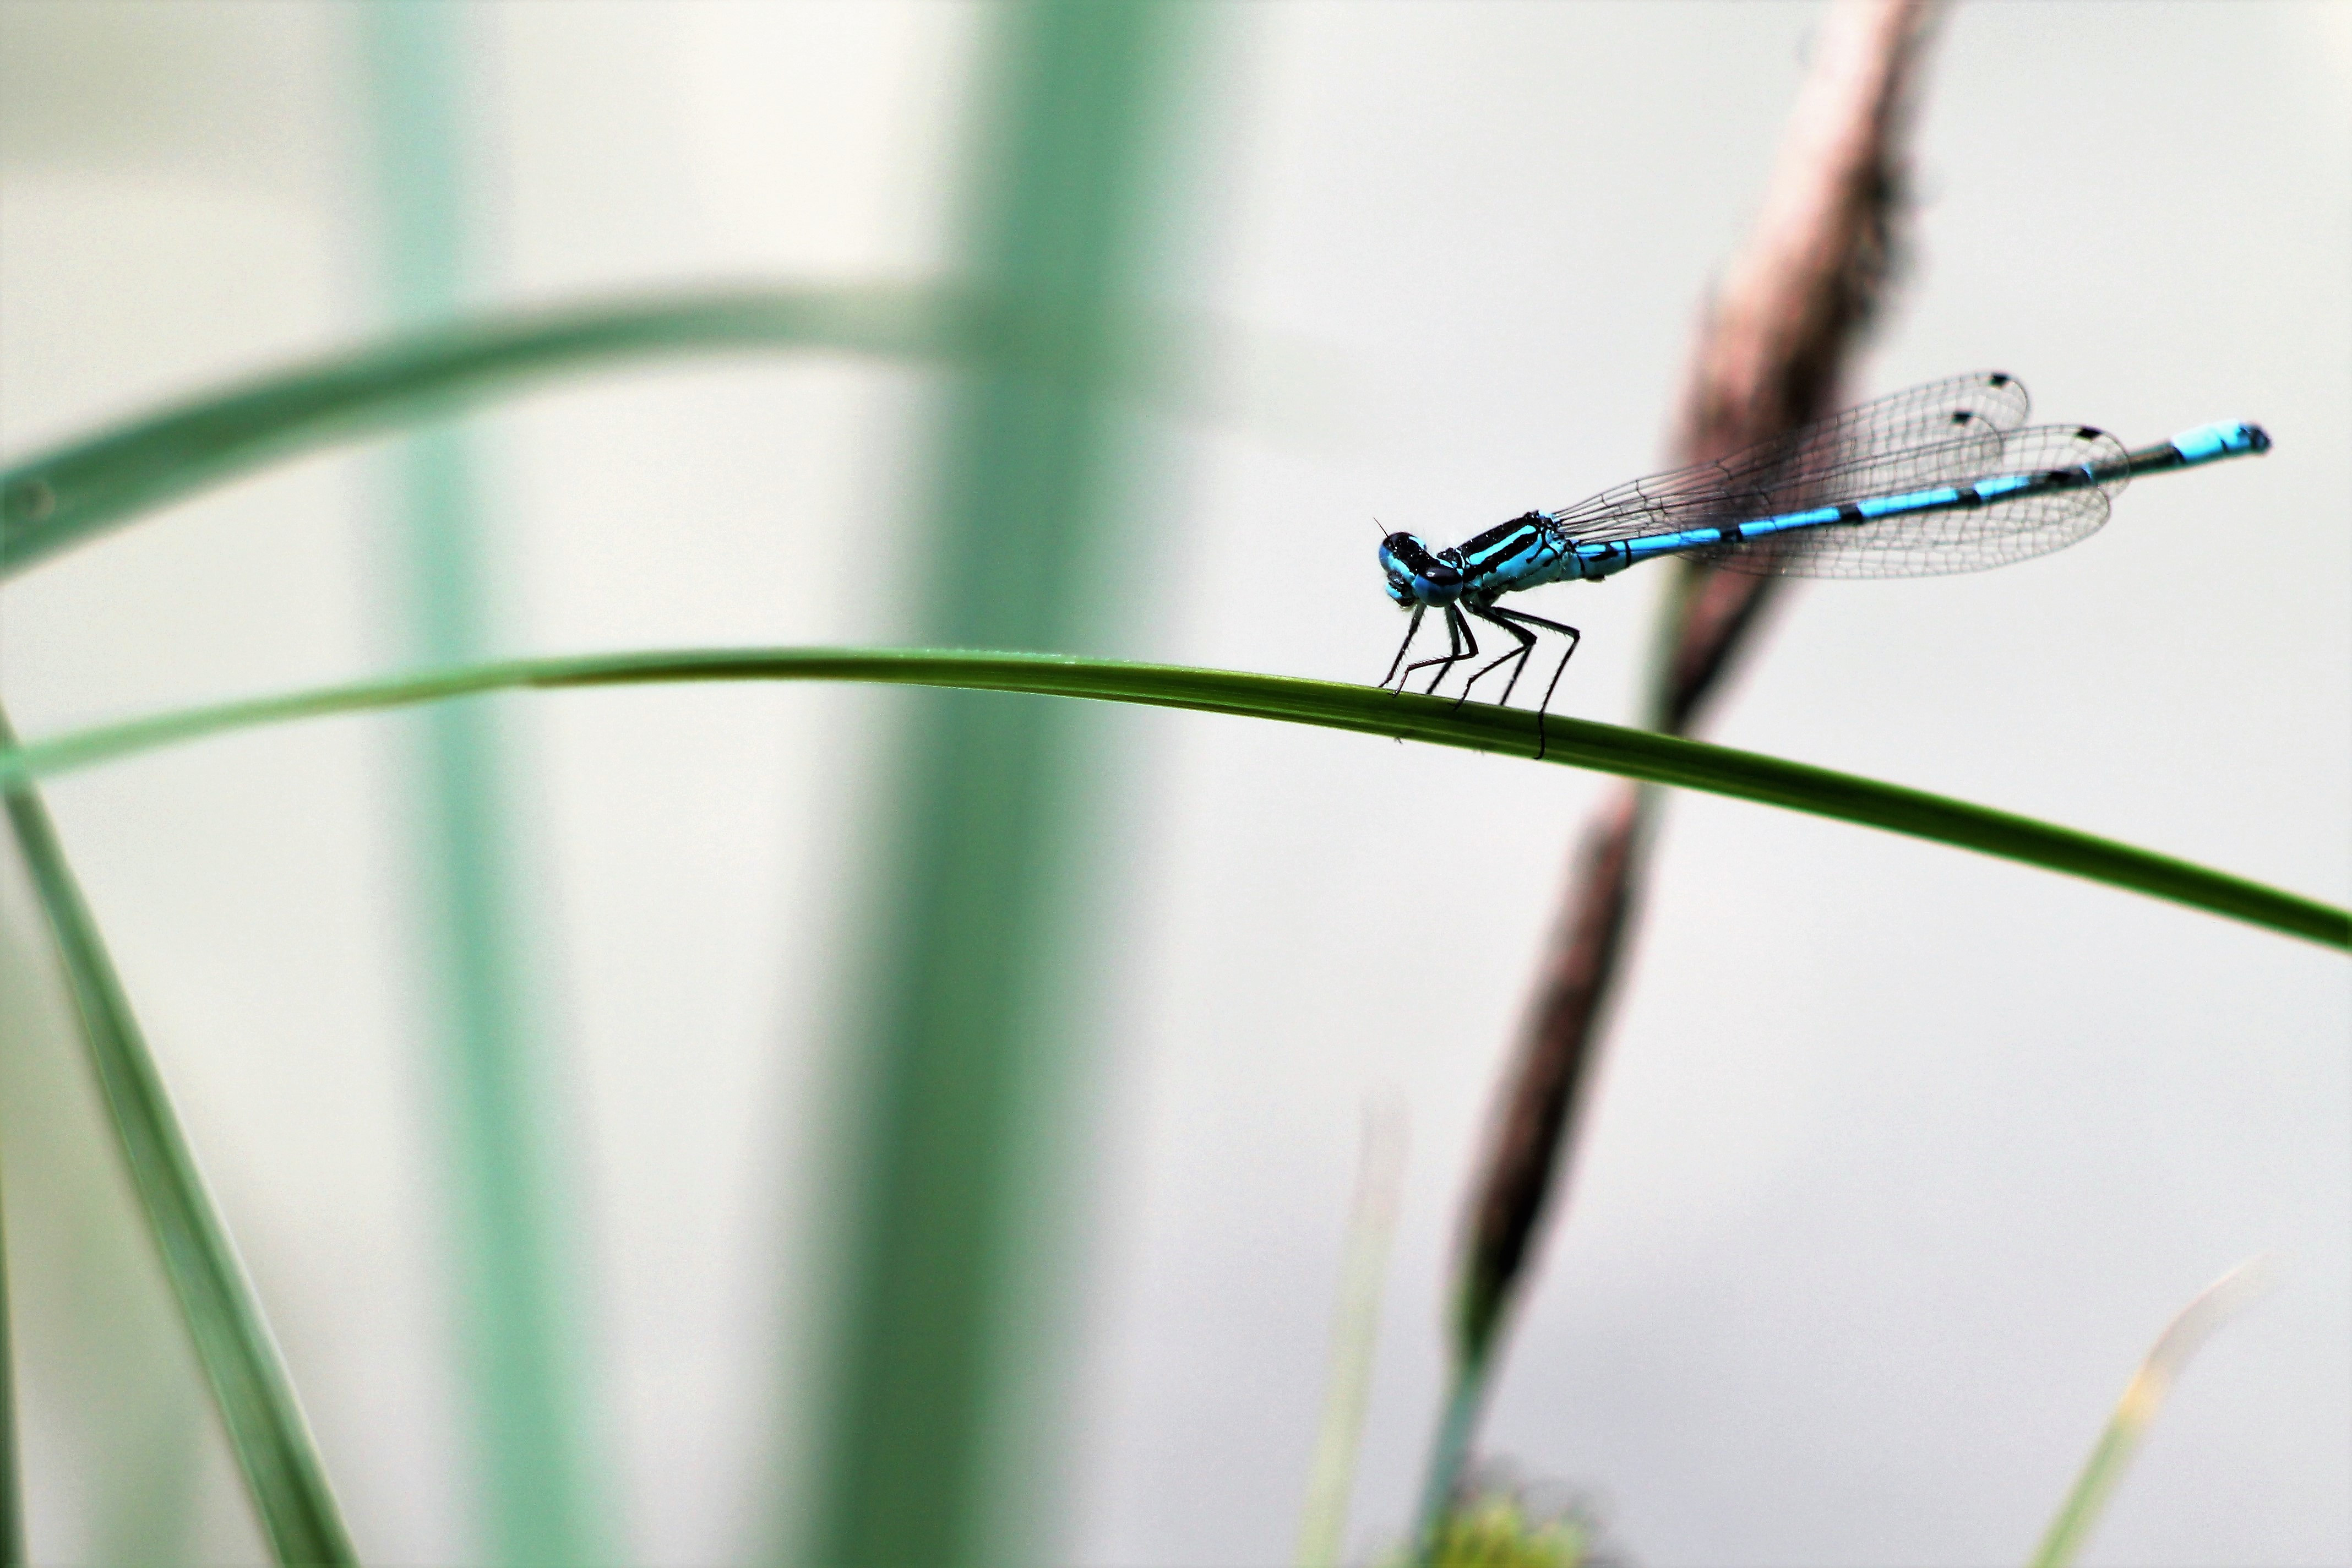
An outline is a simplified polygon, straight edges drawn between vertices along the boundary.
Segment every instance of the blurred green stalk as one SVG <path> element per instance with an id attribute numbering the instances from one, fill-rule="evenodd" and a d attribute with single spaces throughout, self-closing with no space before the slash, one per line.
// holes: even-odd
<path id="1" fill-rule="evenodd" d="M 1086 829 L 1074 712 L 1038 697 L 925 694 L 909 728 L 880 881 L 883 927 L 862 973 L 864 1016 L 848 1041 L 852 1074 L 839 1277 L 816 1447 L 812 1529 L 794 1562 L 933 1568 L 1033 1559 L 1053 1466 L 1037 1456 L 1059 1355 L 1041 1332 L 1057 1298 L 1066 1299 L 1055 1211 L 1069 1191 L 1066 1043 L 1086 967 L 1076 946 Z M 957 386 L 936 461 L 933 521 L 918 557 L 930 571 L 924 638 L 959 648 L 1071 649 L 1133 578 L 1116 548 L 1121 427 L 1105 384 L 1155 192 L 1159 135 L 1177 60 L 1202 13 L 1180 5 L 1027 2 L 1001 13 L 969 189 L 975 291 L 1030 327 Z"/>
<path id="2" fill-rule="evenodd" d="M 0 1191 L 0 1563 L 11 1568 L 26 1563 L 13 1376 L 12 1321 L 8 1309 L 5 1210 L 5 1191 Z"/>
<path id="3" fill-rule="evenodd" d="M 1381 1299 L 1402 1196 L 1407 1125 L 1402 1103 L 1368 1106 L 1364 1116 L 1356 1192 L 1347 1226 L 1324 1406 L 1294 1561 L 1297 1568 L 1338 1568 L 1344 1545 L 1347 1512 L 1355 1483 L 1362 1430 L 1369 1405 Z"/>
<path id="4" fill-rule="evenodd" d="M 508 800 L 508 759 L 484 704 L 438 706 L 425 719 L 414 846 L 445 1083 L 448 1193 L 457 1233 L 459 1336 L 467 1361 L 488 1552 L 506 1564 L 572 1563 L 594 1560 L 603 1536 L 591 1525 L 583 1394 L 573 1373 L 575 1330 L 566 1295 L 546 1073 L 524 985 L 524 913 L 510 864 L 517 824 Z M 376 125 L 387 292 L 394 318 L 405 325 L 444 322 L 457 312 L 467 255 L 460 34 L 471 12 L 445 5 L 373 4 L 360 12 Z M 489 641 L 470 453 L 461 429 L 413 437 L 396 456 L 399 598 L 412 646 L 436 661 L 475 658 Z"/>

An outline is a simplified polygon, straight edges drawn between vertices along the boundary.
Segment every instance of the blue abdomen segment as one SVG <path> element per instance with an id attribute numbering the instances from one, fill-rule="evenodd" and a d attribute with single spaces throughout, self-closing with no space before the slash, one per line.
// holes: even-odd
<path id="1" fill-rule="evenodd" d="M 2179 466 L 2193 466 L 2227 458 L 2265 452 L 2272 443 L 2262 427 L 2242 421 L 2203 425 L 2172 437 L 2169 445 L 2179 455 Z"/>
<path id="2" fill-rule="evenodd" d="M 2092 489 L 2102 481 L 2094 467 L 2070 465 L 2041 470 L 1990 476 L 1969 484 L 1943 485 L 1856 500 L 1780 514 L 1637 537 L 1607 546 L 1578 545 L 1579 552 L 1622 553 L 1622 562 L 1580 574 L 1593 576 L 1656 556 L 1751 544 L 1780 534 L 1860 526 L 1933 514 L 1973 511 L 2040 493 Z"/>
<path id="3" fill-rule="evenodd" d="M 1797 512 L 1636 538 L 1624 542 L 1629 563 L 1657 556 L 1755 541 L 1780 533 L 1844 522 L 1856 522 L 1916 508 L 1907 504 L 1914 497 L 1877 498 L 1857 504 L 1819 507 Z"/>

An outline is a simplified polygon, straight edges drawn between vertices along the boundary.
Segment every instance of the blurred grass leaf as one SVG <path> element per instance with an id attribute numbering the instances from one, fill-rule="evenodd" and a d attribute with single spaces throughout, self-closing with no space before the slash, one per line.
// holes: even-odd
<path id="1" fill-rule="evenodd" d="M 8 816 L 59 954 L 91 1059 L 122 1151 L 273 1552 L 280 1563 L 350 1563 L 357 1560 L 282 1361 L 220 1215 L 203 1184 L 173 1107 L 39 795 L 27 778 L 11 776 L 5 782 Z M 4 713 L 0 714 L 0 745 L 15 742 Z"/>
<path id="2" fill-rule="evenodd" d="M 2135 1373 L 2031 1562 L 2031 1568 L 2066 1568 L 2076 1560 L 2174 1382 L 2205 1340 L 2267 1286 L 2264 1260 L 2258 1257 L 2236 1267 L 2202 1290 L 2166 1326 Z"/>
<path id="3" fill-rule="evenodd" d="M 420 1039 L 430 1067 L 446 1157 L 436 1164 L 447 1215 L 452 1294 L 464 1304 L 460 1379 L 478 1485 L 475 1507 L 486 1557 L 502 1564 L 585 1562 L 608 1555 L 617 1495 L 599 1481 L 600 1388 L 578 1373 L 593 1292 L 576 1289 L 575 1178 L 562 1131 L 570 1056 L 551 1049 L 530 962 L 542 921 L 515 796 L 523 762 L 478 704 L 436 706 L 406 737 L 403 833 L 416 941 Z M 471 68 L 483 43 L 471 7 L 371 5 L 355 8 L 358 72 L 370 109 L 382 294 L 394 321 L 418 328 L 454 319 L 467 290 L 476 168 Z M 499 642 L 494 535 L 478 496 L 485 455 L 477 432 L 454 423 L 415 430 L 392 452 L 382 516 L 390 547 L 377 602 L 416 662 L 446 665 L 479 658 Z"/>
<path id="4" fill-rule="evenodd" d="M 391 432 L 592 365 L 685 354 L 793 350 L 932 360 L 1017 358 L 1055 328 L 1053 320 L 922 286 L 845 286 L 725 289 L 627 298 L 492 315 L 406 333 L 223 386 L 33 454 L 0 471 L 0 578 L 12 574 L 148 510 L 311 447 Z M 1114 385 L 1154 395 L 1190 396 L 1187 366 L 1208 353 L 1185 346 L 1211 331 L 1204 324 L 1123 318 L 1094 371 Z"/>
<path id="5" fill-rule="evenodd" d="M 52 774 L 163 745 L 264 723 L 404 706 L 510 688 L 562 688 L 714 680 L 833 679 L 1086 698 L 1246 716 L 1533 758 L 1538 740 L 1533 713 L 1363 687 L 1221 670 L 1084 659 L 1048 654 L 895 649 L 720 648 L 508 660 L 363 681 L 171 712 L 0 750 L 0 786 Z M 2139 892 L 2340 949 L 2352 950 L 2352 911 L 2189 862 L 2006 812 L 1807 764 L 1650 731 L 1553 715 L 1546 721 L 1547 762 L 1765 804 L 1946 844 Z"/>
<path id="6" fill-rule="evenodd" d="M 1402 1102 L 1379 1101 L 1366 1107 L 1362 1121 L 1356 1190 L 1346 1229 L 1326 1392 L 1295 1558 L 1298 1568 L 1338 1568 L 1344 1542 L 1346 1517 L 1356 1477 L 1362 1429 L 1368 1406 L 1381 1298 L 1402 1198 L 1407 1147 L 1407 1118 Z"/>
<path id="7" fill-rule="evenodd" d="M 33 1445 L 20 1450 L 30 1530 L 48 1562 L 77 1540 L 81 1559 L 106 1563 L 268 1561 L 271 1553 L 115 1131 L 63 965 L 25 858 L 12 848 L 0 853 L 0 1151 L 9 1176 L 10 1318 L 21 1408 Z"/>
<path id="8" fill-rule="evenodd" d="M 33 455 L 0 474 L 0 574 L 11 574 L 147 510 L 308 447 L 396 429 L 583 364 L 671 354 L 783 346 L 900 356 L 948 353 L 971 335 L 971 315 L 936 293 L 919 289 L 814 288 L 751 289 L 625 300 L 499 315 L 399 335 L 386 342 L 260 375 Z"/>

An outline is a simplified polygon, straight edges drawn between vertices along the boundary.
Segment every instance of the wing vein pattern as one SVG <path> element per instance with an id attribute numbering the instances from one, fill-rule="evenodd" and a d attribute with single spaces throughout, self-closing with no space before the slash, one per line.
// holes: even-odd
<path id="1" fill-rule="evenodd" d="M 1570 545 L 1623 541 L 1749 521 L 1997 479 L 2087 470 L 2095 481 L 1989 498 L 1977 504 L 1902 511 L 1692 548 L 1679 553 L 1741 573 L 1848 578 L 1916 576 L 1974 571 L 2043 554 L 2077 542 L 2100 527 L 2128 474 L 2128 453 L 2111 435 L 2079 426 L 2024 427 L 2029 395 L 2016 377 L 1982 372 L 1932 383 L 1883 397 L 1723 458 L 1634 480 L 1544 518 Z"/>

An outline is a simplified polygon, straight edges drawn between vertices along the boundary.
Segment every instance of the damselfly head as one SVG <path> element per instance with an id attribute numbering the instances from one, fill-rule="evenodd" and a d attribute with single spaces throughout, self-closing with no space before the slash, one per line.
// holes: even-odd
<path id="1" fill-rule="evenodd" d="M 1379 559 L 1386 578 L 1385 590 L 1398 605 L 1410 608 L 1418 604 L 1449 603 L 1457 596 L 1464 579 L 1460 570 L 1432 551 L 1418 535 L 1401 531 L 1387 535 L 1381 545 Z"/>

